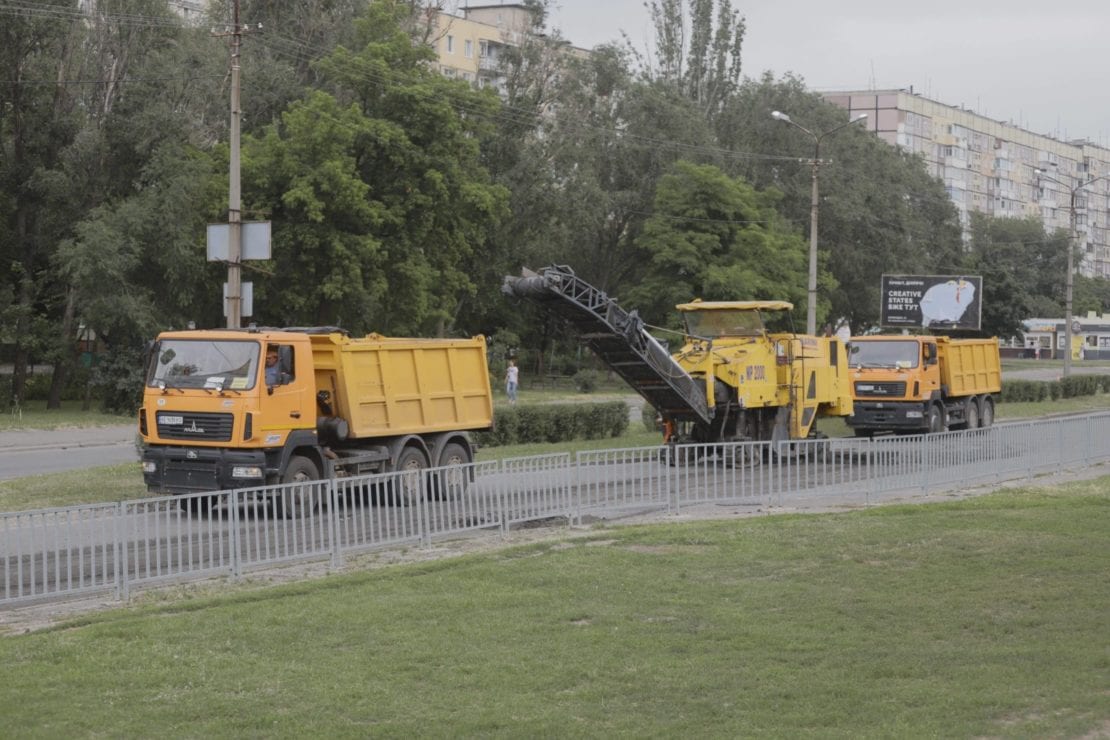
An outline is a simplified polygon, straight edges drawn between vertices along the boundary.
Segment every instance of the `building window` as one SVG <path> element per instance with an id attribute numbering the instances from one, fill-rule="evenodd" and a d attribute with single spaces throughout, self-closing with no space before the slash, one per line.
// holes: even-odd
<path id="1" fill-rule="evenodd" d="M 473 41 L 470 39 L 466 39 L 464 42 L 464 56 L 469 59 L 473 57 Z"/>
<path id="2" fill-rule="evenodd" d="M 451 35 L 447 35 L 445 40 L 447 53 L 454 53 L 454 37 Z"/>
<path id="3" fill-rule="evenodd" d="M 489 51 L 488 41 L 484 40 L 480 40 L 479 45 L 479 55 L 482 59 L 489 56 Z"/>

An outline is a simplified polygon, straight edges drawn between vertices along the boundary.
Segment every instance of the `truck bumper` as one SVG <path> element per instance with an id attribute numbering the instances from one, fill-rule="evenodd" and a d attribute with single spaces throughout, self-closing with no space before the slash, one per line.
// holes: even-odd
<path id="1" fill-rule="evenodd" d="M 263 450 L 231 450 L 193 447 L 151 446 L 143 449 L 142 462 L 145 482 L 149 491 L 159 493 L 181 494 L 265 485 L 268 476 L 276 472 L 272 467 L 270 456 Z"/>
<path id="2" fill-rule="evenodd" d="M 928 430 L 928 419 L 924 404 L 915 402 L 877 402 L 853 401 L 853 414 L 847 418 L 847 424 L 855 430 L 868 431 L 901 431 L 912 432 Z"/>

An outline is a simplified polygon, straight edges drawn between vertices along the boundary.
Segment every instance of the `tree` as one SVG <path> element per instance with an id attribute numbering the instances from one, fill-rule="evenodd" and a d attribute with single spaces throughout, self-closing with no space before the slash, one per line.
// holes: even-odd
<path id="1" fill-rule="evenodd" d="M 652 0 L 646 4 L 651 16 L 655 32 L 656 59 L 650 62 L 636 55 L 646 76 L 653 81 L 671 86 L 682 96 L 693 102 L 704 118 L 713 121 L 739 87 L 741 71 L 741 49 L 746 29 L 744 20 L 731 6 L 730 0 L 667 0 Z"/>
<path id="2" fill-rule="evenodd" d="M 878 324 L 881 275 L 885 273 L 959 272 L 963 252 L 958 215 L 940 182 L 928 174 L 922 161 L 887 144 L 859 126 L 850 126 L 821 141 L 820 200 L 818 246 L 838 287 L 827 293 L 819 285 L 819 296 L 828 296 L 832 318 L 847 318 L 854 331 L 864 331 Z M 770 117 L 773 110 L 788 112 L 794 120 L 819 133 L 845 123 L 845 111 L 807 90 L 800 79 L 789 75 L 777 81 L 769 72 L 758 80 L 748 80 L 726 106 L 715 127 L 720 143 L 736 153 L 727 161 L 729 174 L 741 174 L 759 189 L 773 186 L 785 193 L 779 209 L 786 219 L 802 227 L 810 222 L 812 138 Z"/>
<path id="3" fill-rule="evenodd" d="M 470 273 L 489 258 L 490 233 L 505 213 L 506 191 L 493 183 L 479 161 L 480 144 L 489 136 L 498 105 L 497 97 L 445 78 L 429 66 L 432 50 L 413 43 L 405 27 L 411 7 L 386 0 L 370 4 L 365 17 L 356 24 L 356 48 L 340 47 L 316 65 L 328 89 L 312 93 L 284 113 L 281 125 L 269 127 L 263 137 L 244 137 L 244 197 L 254 212 L 264 214 L 281 225 L 274 235 L 274 270 L 279 280 L 261 280 L 259 316 L 264 320 L 282 319 L 281 323 L 341 324 L 351 329 L 413 334 L 451 334 L 461 304 L 478 289 Z"/>
<path id="4" fill-rule="evenodd" d="M 649 323 L 677 325 L 673 306 L 696 297 L 708 300 L 744 300 L 773 299 L 794 301 L 796 305 L 805 305 L 805 275 L 808 269 L 808 248 L 804 239 L 775 211 L 782 194 L 772 190 L 759 192 L 745 182 L 726 176 L 716 166 L 679 162 L 658 183 L 653 215 L 648 221 L 638 243 L 651 258 L 647 272 L 640 285 L 627 295 Z"/>
<path id="5" fill-rule="evenodd" d="M 1034 217 L 1020 219 L 996 218 L 976 213 L 971 216 L 970 250 L 966 262 L 968 272 L 981 275 L 983 279 L 982 314 L 982 329 L 985 335 L 1007 337 L 1023 333 L 1022 321 L 1029 318 L 1063 316 L 1067 251 L 1072 245 L 1066 232 L 1058 231 L 1051 235 L 1046 234 L 1042 222 Z"/>

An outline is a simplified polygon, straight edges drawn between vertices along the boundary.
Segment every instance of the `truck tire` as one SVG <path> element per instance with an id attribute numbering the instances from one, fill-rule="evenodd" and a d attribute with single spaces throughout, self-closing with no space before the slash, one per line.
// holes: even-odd
<path id="1" fill-rule="evenodd" d="M 966 429 L 972 430 L 980 427 L 980 414 L 979 399 L 974 396 L 967 399 L 965 409 Z"/>
<path id="2" fill-rule="evenodd" d="M 929 434 L 940 433 L 946 431 L 945 414 L 939 405 L 935 404 L 931 404 L 928 413 L 928 425 L 927 430 Z"/>
<path id="3" fill-rule="evenodd" d="M 312 485 L 286 487 L 275 501 L 275 514 L 290 519 L 300 518 L 315 511 L 320 504 L 313 495 L 318 486 Z M 301 456 L 292 456 L 282 477 L 282 484 L 308 484 L 319 480 L 320 474 L 316 465 L 311 459 Z"/>
<path id="4" fill-rule="evenodd" d="M 427 459 L 423 451 L 416 447 L 406 447 L 398 458 L 395 470 L 402 474 L 393 477 L 393 503 L 400 505 L 409 505 L 417 503 L 421 499 L 422 493 L 421 487 L 423 475 L 423 471 L 429 467 Z"/>
<path id="5" fill-rule="evenodd" d="M 460 498 L 466 489 L 470 471 L 464 467 L 472 462 L 471 455 L 466 447 L 457 443 L 450 443 L 445 446 L 440 455 L 437 467 L 444 468 L 436 474 L 434 494 L 438 500 L 451 500 Z"/>
<path id="6" fill-rule="evenodd" d="M 980 414 L 979 423 L 979 428 L 988 428 L 993 425 L 994 417 L 994 400 L 989 396 L 983 396 Z"/>

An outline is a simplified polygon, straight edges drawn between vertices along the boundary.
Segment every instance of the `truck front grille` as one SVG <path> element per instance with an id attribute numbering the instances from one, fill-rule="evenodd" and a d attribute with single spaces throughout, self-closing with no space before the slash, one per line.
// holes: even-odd
<path id="1" fill-rule="evenodd" d="M 858 398 L 870 397 L 883 398 L 904 398 L 906 393 L 906 382 L 864 382 L 860 381 L 855 383 L 855 396 Z"/>
<path id="2" fill-rule="evenodd" d="M 157 428 L 159 437 L 163 439 L 203 441 L 231 441 L 234 415 L 222 413 L 190 413 L 158 412 L 157 417 Z"/>

